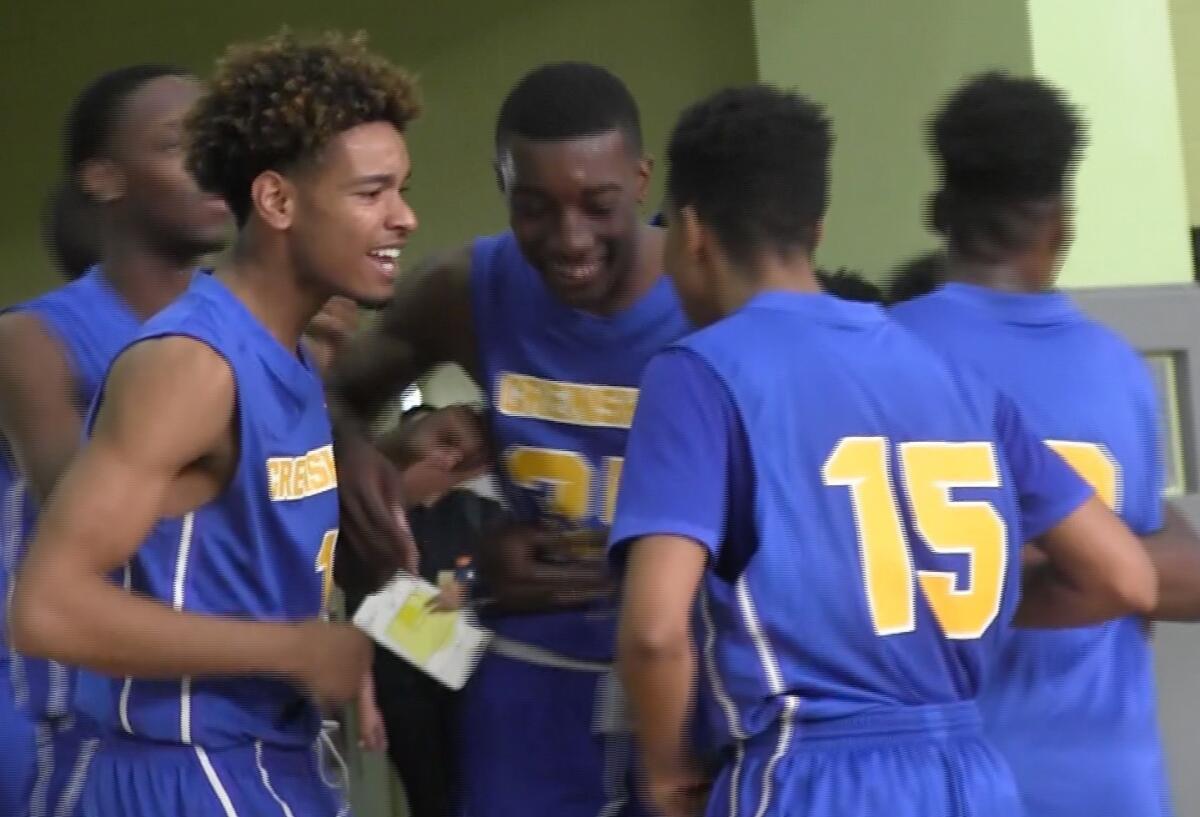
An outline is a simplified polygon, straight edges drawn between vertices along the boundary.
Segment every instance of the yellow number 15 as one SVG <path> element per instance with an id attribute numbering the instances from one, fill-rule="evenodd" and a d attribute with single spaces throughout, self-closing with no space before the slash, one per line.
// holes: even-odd
<path id="1" fill-rule="evenodd" d="M 970 562 L 968 586 L 959 590 L 953 572 L 914 569 L 911 548 L 903 529 L 897 497 L 888 469 L 890 442 L 882 437 L 848 437 L 839 441 L 822 468 L 825 485 L 849 487 L 860 549 L 866 596 L 875 631 L 882 636 L 913 631 L 916 617 L 915 594 L 918 583 L 947 639 L 972 639 L 981 637 L 1000 611 L 1008 553 L 1005 522 L 989 502 L 954 500 L 950 498 L 952 488 L 999 486 L 999 472 L 991 443 L 908 442 L 898 445 L 898 472 L 903 480 L 915 527 L 933 553 L 966 554 Z"/>

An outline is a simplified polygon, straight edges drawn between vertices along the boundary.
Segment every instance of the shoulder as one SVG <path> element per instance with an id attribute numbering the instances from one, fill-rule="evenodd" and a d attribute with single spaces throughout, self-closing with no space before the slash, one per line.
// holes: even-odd
<path id="1" fill-rule="evenodd" d="M 11 383 L 14 378 L 20 379 L 20 372 L 31 371 L 44 378 L 56 370 L 66 372 L 68 365 L 68 357 L 61 341 L 36 312 L 19 310 L 0 313 L 0 383 Z"/>
<path id="2" fill-rule="evenodd" d="M 173 334 L 159 334 L 135 341 L 120 354 L 114 362 L 105 387 L 109 397 L 125 391 L 149 402 L 161 402 L 210 396 L 221 397 L 227 395 L 232 406 L 234 375 L 227 359 L 209 343 L 189 335 Z"/>

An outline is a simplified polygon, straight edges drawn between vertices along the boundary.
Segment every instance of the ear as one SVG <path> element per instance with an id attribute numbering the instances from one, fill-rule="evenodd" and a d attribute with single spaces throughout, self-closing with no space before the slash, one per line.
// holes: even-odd
<path id="1" fill-rule="evenodd" d="M 644 155 L 638 160 L 636 174 L 636 199 L 639 205 L 644 205 L 649 189 L 650 182 L 654 165 L 654 158 L 648 155 Z"/>
<path id="2" fill-rule="evenodd" d="M 110 204 L 122 198 L 126 191 L 126 177 L 114 161 L 103 158 L 96 158 L 84 162 L 78 172 L 78 181 L 82 189 L 89 198 L 100 204 Z"/>
<path id="3" fill-rule="evenodd" d="M 707 230 L 699 219 L 693 205 L 686 205 L 678 211 L 679 225 L 683 238 L 683 245 L 687 253 L 692 256 L 699 256 L 705 253 L 707 240 L 706 234 Z"/>
<path id="4" fill-rule="evenodd" d="M 1055 257 L 1060 257 L 1065 254 L 1073 238 L 1073 215 L 1065 198 L 1058 202 L 1048 222 L 1048 234 L 1047 239 L 1049 247 Z"/>
<path id="5" fill-rule="evenodd" d="M 515 175 L 515 166 L 511 151 L 507 146 L 498 149 L 493 165 L 497 186 L 502 195 L 507 195 L 512 186 Z"/>
<path id="6" fill-rule="evenodd" d="M 267 225 L 276 230 L 282 231 L 290 228 L 294 221 L 297 204 L 295 184 L 277 171 L 267 170 L 258 175 L 252 183 L 250 192 L 252 208 Z"/>

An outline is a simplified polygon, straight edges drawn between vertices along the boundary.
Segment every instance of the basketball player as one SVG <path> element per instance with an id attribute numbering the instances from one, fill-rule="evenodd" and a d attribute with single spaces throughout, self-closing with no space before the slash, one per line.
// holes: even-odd
<path id="1" fill-rule="evenodd" d="M 1158 405 L 1148 371 L 1139 355 L 1118 335 L 1088 318 L 1053 285 L 1070 237 L 1072 177 L 1084 143 L 1083 122 L 1061 93 L 1041 81 L 992 73 L 973 78 L 955 93 L 933 120 L 930 137 L 943 180 L 931 207 L 933 225 L 946 242 L 945 284 L 935 293 L 896 305 L 893 316 L 950 358 L 978 369 L 1017 402 L 1033 430 L 1068 460 L 1135 532 L 1145 537 L 1164 527 L 1163 471 L 1158 430 Z M 1145 620 L 1131 616 L 1082 629 L 1016 632 L 1008 642 L 998 672 L 981 697 L 989 731 L 1012 765 L 1029 814 L 1035 817 L 1162 815 L 1168 814 L 1164 761 L 1157 726 L 1153 664 Z M 1200 560 L 1197 549 L 1163 548 L 1160 536 L 1146 542 L 1159 570 L 1161 593 L 1153 618 L 1194 620 L 1200 612 Z"/>
<path id="2" fill-rule="evenodd" d="M 229 219 L 224 202 L 202 193 L 184 167 L 180 143 L 183 117 L 200 93 L 199 82 L 180 69 L 155 65 L 135 65 L 111 71 L 94 81 L 73 104 L 65 129 L 65 180 L 54 195 L 47 238 L 53 254 L 73 283 L 7 311 L 0 319 L 0 430 L 8 453 L 4 467 L 4 589 L 7 598 L 10 577 L 32 532 L 36 505 L 43 504 L 80 444 L 83 416 L 115 354 L 137 334 L 139 325 L 185 290 L 199 257 L 222 246 Z M 5 649 L 3 705 L 14 701 L 33 715 L 33 734 L 23 741 L 8 732 L 0 736 L 5 749 L 0 788 L 4 815 L 72 814 L 95 742 L 88 721 L 72 713 L 73 672 L 61 664 L 30 659 Z M 100 259 L 100 265 L 79 269 L 87 257 Z"/>
<path id="3" fill-rule="evenodd" d="M 63 478 L 45 512 L 13 597 L 11 628 L 17 649 L 85 667 L 112 679 L 84 674 L 79 697 L 106 730 L 84 793 L 84 815 L 335 815 L 341 808 L 341 794 L 322 781 L 313 748 L 321 722 L 318 705 L 353 697 L 367 669 L 371 645 L 354 627 L 325 621 L 339 521 L 332 442 L 321 383 L 300 344 L 301 333 L 328 298 L 338 294 L 371 304 L 389 297 L 401 250 L 417 223 L 402 194 L 411 170 L 403 131 L 419 109 L 409 77 L 353 40 L 331 35 L 309 45 L 286 34 L 230 50 L 186 122 L 187 165 L 203 189 L 221 196 L 236 218 L 238 233 L 230 270 L 195 278 L 185 294 L 146 324 L 109 370 L 88 425 L 91 437 Z"/>
<path id="4" fill-rule="evenodd" d="M 720 92 L 686 111 L 675 128 L 669 146 L 667 266 L 692 323 L 703 328 L 652 360 L 644 374 L 612 536 L 612 559 L 626 566 L 618 661 L 633 708 L 654 801 L 668 816 L 701 813 L 707 783 L 685 753 L 684 721 L 697 684 L 693 643 L 700 644 L 711 724 L 723 724 L 722 766 L 707 805 L 707 814 L 884 816 L 1019 815 L 1018 795 L 1001 758 L 983 738 L 973 699 L 1016 607 L 1022 536 L 1040 541 L 1054 567 L 1028 586 L 1018 616 L 1043 622 L 1046 603 L 1061 591 L 1077 594 L 1081 618 L 1150 609 L 1156 598 L 1154 573 L 1140 544 L 1060 458 L 1027 433 L 1009 401 L 950 367 L 873 305 L 822 294 L 811 261 L 828 201 L 830 133 L 823 111 L 802 97 L 761 85 Z M 698 603 L 702 626 L 692 642 L 691 619 Z"/>
<path id="5" fill-rule="evenodd" d="M 496 601 L 486 620 L 499 636 L 463 694 L 463 813 L 475 815 L 612 815 L 626 807 L 628 736 L 596 716 L 610 687 L 615 617 L 602 551 L 642 368 L 649 357 L 682 335 L 687 326 L 670 281 L 661 273 L 662 233 L 638 215 L 649 182 L 650 162 L 643 155 L 638 108 L 622 81 L 593 64 L 567 63 L 542 66 L 522 78 L 501 105 L 495 136 L 497 178 L 509 209 L 510 231 L 480 239 L 405 276 L 380 322 L 355 341 L 335 368 L 334 381 L 347 427 L 367 428 L 385 403 L 421 374 L 445 360 L 460 364 L 485 391 L 504 493 L 519 523 L 499 533 L 481 555 L 482 580 Z M 386 540 L 392 479 L 381 456 L 346 433 L 339 452 L 345 526 L 360 525 L 359 543 Z"/>

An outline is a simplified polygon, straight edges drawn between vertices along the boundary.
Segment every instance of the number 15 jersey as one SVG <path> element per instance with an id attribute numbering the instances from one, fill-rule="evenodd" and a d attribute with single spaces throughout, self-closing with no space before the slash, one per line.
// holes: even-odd
<path id="1" fill-rule="evenodd" d="M 1021 544 L 1056 525 L 1090 496 L 1091 491 L 1059 457 L 1026 432 L 1013 406 L 993 389 L 957 371 L 876 307 L 823 296 L 772 291 L 758 296 L 737 313 L 689 337 L 649 365 L 631 436 L 612 540 L 616 560 L 629 540 L 657 533 L 690 537 L 710 553 L 699 606 L 698 634 L 710 724 L 724 724 L 723 742 L 745 741 L 781 721 L 819 721 L 891 708 L 951 704 L 975 698 L 1016 608 Z"/>

